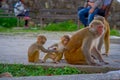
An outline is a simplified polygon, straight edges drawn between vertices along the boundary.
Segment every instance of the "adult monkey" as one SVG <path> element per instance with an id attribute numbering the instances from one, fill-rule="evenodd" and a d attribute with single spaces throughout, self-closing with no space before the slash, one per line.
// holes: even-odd
<path id="1" fill-rule="evenodd" d="M 103 36 L 104 30 L 104 25 L 101 21 L 97 20 L 93 20 L 90 25 L 90 26 L 80 30 L 73 35 L 70 40 L 66 47 L 67 50 L 65 51 L 64 55 L 67 62 L 71 64 L 85 64 L 94 65 L 98 65 L 94 60 L 92 56 L 95 56 L 97 60 L 98 59 L 101 62 L 105 64 L 106 64 L 108 63 L 104 61 L 100 53 L 100 52 L 97 47 L 98 45 L 99 39 L 97 38 L 101 37 L 102 34 Z"/>
<path id="2" fill-rule="evenodd" d="M 98 46 L 98 49 L 100 52 L 104 41 L 105 48 L 105 52 L 104 55 L 108 56 L 109 52 L 110 44 L 110 28 L 109 24 L 104 17 L 100 16 L 99 17 L 98 15 L 94 17 L 94 20 L 99 20 L 103 22 L 105 28 L 105 32 L 104 32 L 103 36 L 101 36 Z"/>

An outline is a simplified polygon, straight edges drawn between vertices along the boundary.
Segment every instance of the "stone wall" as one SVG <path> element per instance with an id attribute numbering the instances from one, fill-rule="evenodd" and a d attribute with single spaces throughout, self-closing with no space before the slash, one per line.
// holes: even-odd
<path id="1" fill-rule="evenodd" d="M 85 0 L 24 0 L 26 4 L 26 6 L 30 8 L 30 10 L 36 10 L 36 12 L 30 16 L 40 15 L 39 14 L 38 9 L 48 8 L 52 9 L 56 8 L 61 9 L 77 9 L 79 5 L 80 6 L 83 6 Z M 116 0 L 114 0 L 113 5 L 112 3 L 112 7 L 110 11 L 110 16 L 109 14 L 108 20 L 110 23 L 111 27 L 116 27 L 120 29 L 120 2 L 119 2 Z M 11 8 L 17 0 L 6 0 L 7 2 L 10 6 Z"/>
<path id="2" fill-rule="evenodd" d="M 108 20 L 110 23 L 111 27 L 115 28 L 120 29 L 120 2 L 119 2 L 115 0 L 114 0 L 114 4 L 113 2 L 112 7 L 110 11 L 110 17 L 109 15 Z"/>

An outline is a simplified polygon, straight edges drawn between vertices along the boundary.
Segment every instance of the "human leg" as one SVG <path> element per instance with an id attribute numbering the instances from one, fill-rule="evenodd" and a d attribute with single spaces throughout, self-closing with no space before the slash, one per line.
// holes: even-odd
<path id="1" fill-rule="evenodd" d="M 88 15 L 88 26 L 92 20 L 93 20 L 95 15 L 98 13 L 98 9 L 95 9 L 94 12 Z"/>
<path id="2" fill-rule="evenodd" d="M 24 14 L 24 16 L 25 24 L 24 24 L 27 29 L 29 27 L 28 24 L 30 18 L 29 15 L 29 11 L 26 11 Z"/>
<path id="3" fill-rule="evenodd" d="M 87 26 L 87 23 L 88 21 L 86 17 L 87 16 L 90 9 L 89 7 L 85 8 L 84 8 L 79 11 L 78 12 L 78 16 L 80 21 L 86 26 Z"/>
<path id="4" fill-rule="evenodd" d="M 25 26 L 27 29 L 28 25 L 28 20 L 25 20 Z"/>
<path id="5" fill-rule="evenodd" d="M 25 28 L 28 28 L 28 24 L 29 20 L 30 19 L 28 15 L 29 15 L 29 12 L 26 11 L 25 13 L 22 13 L 16 16 L 20 17 L 24 17 L 24 22 L 25 20 L 24 24 Z"/>
<path id="6" fill-rule="evenodd" d="M 99 9 L 97 15 L 103 16 L 104 18 L 105 14 L 105 10 L 101 9 Z"/>

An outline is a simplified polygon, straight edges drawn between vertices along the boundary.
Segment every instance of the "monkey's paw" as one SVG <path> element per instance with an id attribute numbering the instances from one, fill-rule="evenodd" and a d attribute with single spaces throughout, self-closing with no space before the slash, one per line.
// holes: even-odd
<path id="1" fill-rule="evenodd" d="M 102 65 L 106 65 L 110 63 L 103 61 L 105 62 L 101 62 Z"/>
<path id="2" fill-rule="evenodd" d="M 104 53 L 101 55 L 108 57 L 108 53 Z"/>
<path id="3" fill-rule="evenodd" d="M 96 66 L 101 66 L 101 64 L 96 63 L 92 63 L 89 65 Z"/>

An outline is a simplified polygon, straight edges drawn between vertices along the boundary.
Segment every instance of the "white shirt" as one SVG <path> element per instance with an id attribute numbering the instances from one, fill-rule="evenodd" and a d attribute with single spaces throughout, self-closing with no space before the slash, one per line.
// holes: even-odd
<path id="1" fill-rule="evenodd" d="M 24 4 L 21 4 L 23 3 L 19 1 L 19 2 L 16 3 L 14 7 L 14 11 L 15 15 L 16 16 L 24 12 L 25 11 Z"/>

